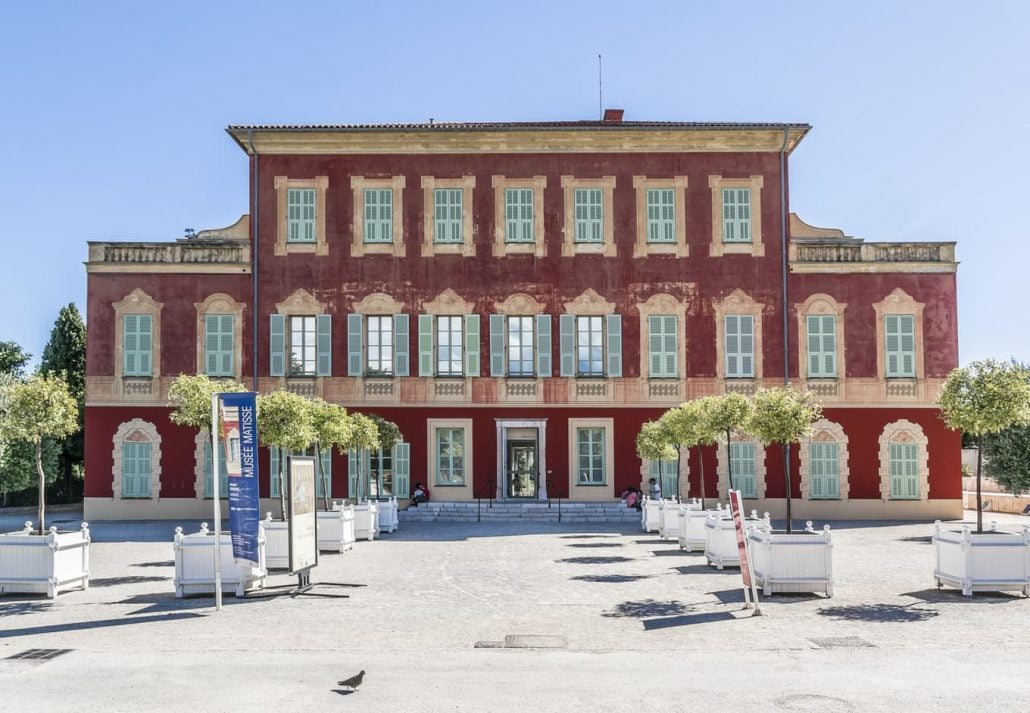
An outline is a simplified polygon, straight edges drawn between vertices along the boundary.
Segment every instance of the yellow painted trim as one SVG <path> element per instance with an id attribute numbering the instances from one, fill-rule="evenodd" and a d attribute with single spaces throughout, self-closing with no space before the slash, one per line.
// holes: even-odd
<path id="1" fill-rule="evenodd" d="M 614 443 L 615 437 L 614 418 L 570 418 L 567 423 L 568 433 L 568 474 L 570 499 L 577 501 L 612 501 L 615 484 L 614 461 Z M 603 485 L 580 485 L 576 474 L 578 467 L 578 443 L 575 431 L 581 428 L 600 428 L 604 430 L 605 448 L 605 481 Z"/>
<path id="2" fill-rule="evenodd" d="M 564 223 L 562 243 L 562 257 L 569 257 L 579 254 L 600 254 L 606 257 L 617 257 L 617 247 L 614 240 L 614 189 L 616 185 L 616 177 L 610 175 L 597 178 L 582 178 L 563 174 L 560 181 L 564 192 Z M 575 243 L 575 189 L 602 189 L 602 243 Z"/>
<path id="3" fill-rule="evenodd" d="M 353 199 L 353 209 L 351 257 L 359 257 L 372 254 L 385 254 L 397 257 L 406 257 L 406 250 L 403 228 L 403 192 L 406 185 L 406 176 L 396 176 L 389 178 L 371 178 L 360 176 L 352 176 L 350 181 Z M 392 241 L 388 243 L 364 243 L 364 193 L 365 189 L 390 189 L 392 193 L 392 214 L 391 229 Z"/>
<path id="4" fill-rule="evenodd" d="M 277 209 L 278 213 L 276 241 L 274 251 L 275 256 L 281 256 L 291 253 L 311 253 L 321 256 L 330 254 L 326 236 L 326 195 L 329 183 L 328 176 L 317 176 L 311 179 L 292 179 L 285 176 L 274 176 L 274 185 L 277 195 Z M 288 243 L 288 192 L 290 188 L 299 189 L 312 189 L 316 190 L 315 243 Z"/>
<path id="5" fill-rule="evenodd" d="M 493 175 L 490 183 L 494 189 L 494 203 L 495 201 L 493 257 L 517 254 L 531 254 L 537 257 L 545 257 L 547 253 L 545 234 L 544 211 L 543 199 L 547 181 L 545 176 L 534 176 L 530 178 L 513 178 L 501 175 Z M 534 243 L 507 243 L 506 238 L 506 191 L 506 189 L 531 189 L 533 193 L 533 221 Z"/>
<path id="6" fill-rule="evenodd" d="M 423 238 L 421 250 L 422 257 L 451 254 L 474 258 L 476 252 L 472 203 L 476 179 L 474 175 L 466 175 L 460 178 L 447 179 L 428 176 L 421 176 L 421 186 L 423 193 Z M 462 193 L 462 243 L 437 243 L 435 237 L 435 200 L 434 191 L 438 189 L 460 189 Z"/>
<path id="7" fill-rule="evenodd" d="M 712 237 L 709 249 L 710 256 L 717 257 L 726 254 L 747 254 L 757 257 L 765 256 L 765 249 L 762 230 L 762 203 L 761 196 L 765 178 L 761 175 L 753 175 L 748 178 L 725 178 L 720 175 L 709 175 L 712 205 Z M 751 243 L 725 243 L 723 232 L 723 208 L 721 191 L 725 188 L 750 188 Z"/>

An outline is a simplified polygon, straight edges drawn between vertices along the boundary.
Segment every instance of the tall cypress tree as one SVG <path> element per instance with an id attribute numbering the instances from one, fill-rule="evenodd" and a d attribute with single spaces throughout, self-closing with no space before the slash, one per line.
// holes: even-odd
<path id="1" fill-rule="evenodd" d="M 63 376 L 78 407 L 78 430 L 63 440 L 61 444 L 60 471 L 63 475 L 65 496 L 72 500 L 72 481 L 73 475 L 81 480 L 84 449 L 83 420 L 85 396 L 85 370 L 86 326 L 75 304 L 70 303 L 61 309 L 42 356 L 40 370 L 43 375 L 54 374 Z"/>

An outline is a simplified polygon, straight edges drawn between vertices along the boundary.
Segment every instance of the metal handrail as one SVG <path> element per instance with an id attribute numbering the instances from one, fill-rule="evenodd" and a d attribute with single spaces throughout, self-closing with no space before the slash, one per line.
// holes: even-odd
<path id="1" fill-rule="evenodd" d="M 496 479 L 492 478 L 481 485 L 479 489 L 476 491 L 477 505 L 477 522 L 481 522 L 481 507 L 482 493 L 485 487 L 487 488 L 489 493 L 489 508 L 492 508 L 494 498 L 493 494 L 496 486 Z"/>
<path id="2" fill-rule="evenodd" d="M 548 496 L 548 509 L 552 508 L 551 507 L 552 494 L 553 483 L 552 479 L 548 478 L 546 480 Z M 561 522 L 562 520 L 561 507 L 561 496 L 554 496 L 554 499 L 557 500 L 558 510 L 558 521 Z"/>

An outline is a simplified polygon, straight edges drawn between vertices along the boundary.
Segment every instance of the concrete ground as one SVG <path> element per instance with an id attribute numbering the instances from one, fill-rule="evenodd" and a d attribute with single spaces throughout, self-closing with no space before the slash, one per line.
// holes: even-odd
<path id="1" fill-rule="evenodd" d="M 98 523 L 93 529 L 91 589 L 62 594 L 55 601 L 20 595 L 0 595 L 0 710 L 7 711 L 534 711 L 723 711 L 1017 711 L 1030 708 L 1030 601 L 1016 595 L 977 595 L 971 598 L 934 587 L 930 523 L 833 523 L 836 596 L 778 595 L 763 601 L 764 617 L 744 617 L 739 570 L 711 570 L 702 558 L 629 526 L 503 523 L 405 523 L 402 530 L 343 554 L 323 554 L 314 579 L 362 586 L 315 590 L 350 598 L 226 598 L 223 612 L 214 612 L 211 598 L 174 599 L 172 523 Z M 496 648 L 509 635 L 564 637 L 563 648 Z M 30 648 L 72 649 L 49 661 L 32 663 L 7 657 Z M 364 669 L 368 675 L 359 691 L 347 695 L 335 682 Z M 26 516 L 0 516 L 0 532 L 13 530 Z M 989 516 L 1005 523 L 1030 523 L 1030 517 Z M 75 514 L 59 512 L 53 519 L 68 528 Z M 289 584 L 293 579 L 277 574 L 270 584 Z"/>

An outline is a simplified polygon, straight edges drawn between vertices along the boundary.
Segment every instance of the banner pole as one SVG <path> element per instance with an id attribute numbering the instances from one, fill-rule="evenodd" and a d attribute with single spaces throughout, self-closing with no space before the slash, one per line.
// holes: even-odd
<path id="1" fill-rule="evenodd" d="M 215 602 L 216 611 L 222 611 L 222 585 L 220 547 L 221 525 L 219 457 L 218 456 L 218 394 L 212 394 L 211 407 L 211 443 L 212 465 L 213 514 L 215 542 L 213 550 L 214 554 Z"/>

